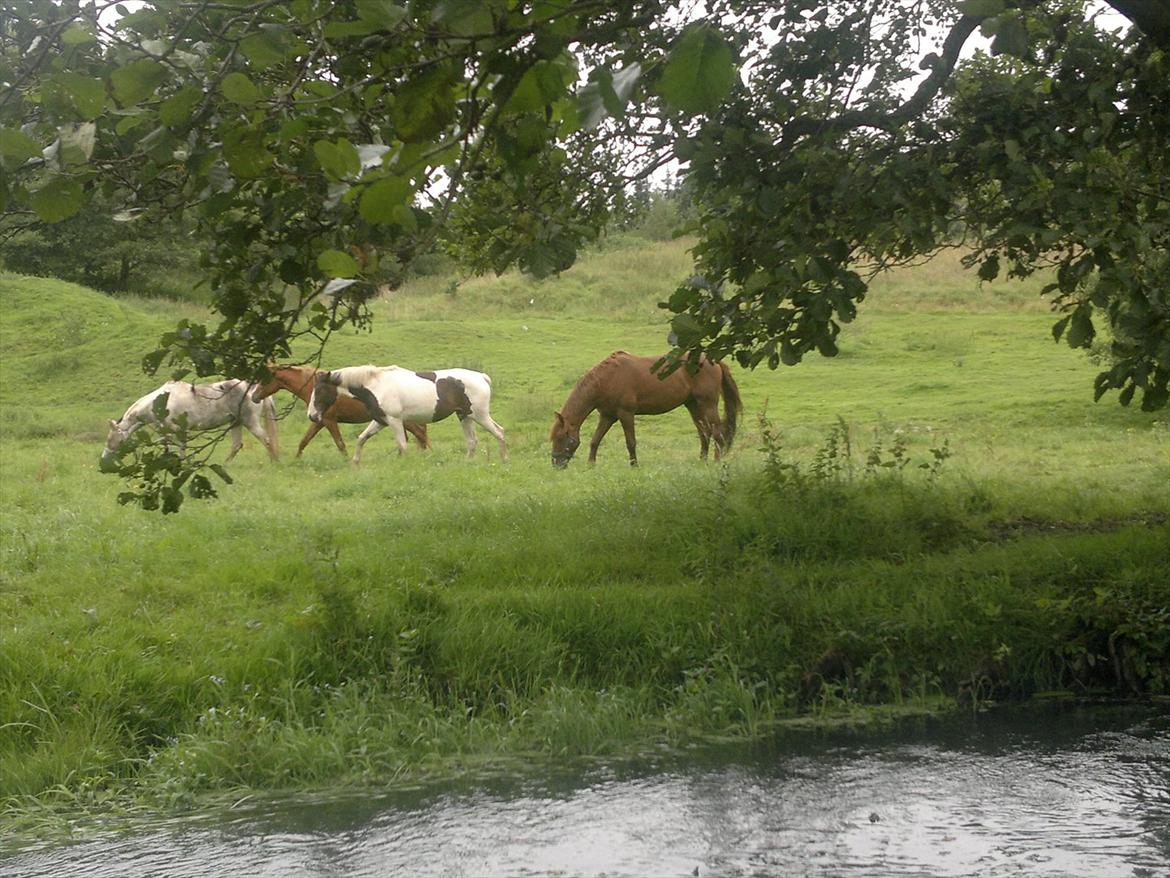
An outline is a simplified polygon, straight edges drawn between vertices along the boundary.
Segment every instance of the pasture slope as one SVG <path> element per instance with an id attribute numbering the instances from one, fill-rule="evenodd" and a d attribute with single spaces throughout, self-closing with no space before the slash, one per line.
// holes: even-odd
<path id="1" fill-rule="evenodd" d="M 1049 691 L 1166 695 L 1170 690 L 1168 418 L 1089 399 L 1093 363 L 1051 340 L 1032 291 L 975 292 L 953 270 L 927 281 L 912 273 L 886 282 L 842 339 L 842 356 L 772 373 L 735 370 L 747 405 L 735 449 L 723 465 L 697 463 L 697 442 L 685 411 L 639 421 L 639 469 L 628 469 L 618 433 L 603 445 L 598 466 L 552 470 L 545 441 L 553 412 L 581 372 L 616 347 L 649 354 L 664 349 L 665 324 L 652 305 L 687 268 L 679 244 L 594 254 L 561 278 L 536 285 L 513 276 L 470 282 L 452 293 L 422 282 L 378 303 L 374 331 L 335 337 L 326 362 L 478 367 L 494 376 L 493 415 L 506 427 L 513 460 L 501 466 L 490 441 L 466 462 L 457 423 L 433 424 L 434 451 L 397 457 L 384 434 L 370 442 L 362 468 L 349 467 L 322 433 L 299 461 L 289 457 L 305 425 L 303 406 L 283 399 L 282 461 L 273 465 L 249 436 L 218 501 L 191 502 L 167 518 L 115 503 L 120 484 L 96 469 L 106 421 L 155 384 L 136 364 L 158 334 L 196 307 L 153 300 L 118 300 L 54 281 L 0 274 L 0 817 L 12 830 L 47 831 L 84 812 L 185 808 L 247 793 L 374 788 L 426 773 L 505 765 L 512 759 L 624 753 L 718 736 L 759 734 L 777 723 L 850 721 Z"/>

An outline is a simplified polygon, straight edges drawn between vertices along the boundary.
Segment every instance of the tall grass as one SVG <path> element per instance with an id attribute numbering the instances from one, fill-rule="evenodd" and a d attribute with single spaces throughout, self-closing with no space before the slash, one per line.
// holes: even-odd
<path id="1" fill-rule="evenodd" d="M 597 466 L 552 470 L 545 436 L 553 413 L 581 373 L 612 350 L 664 351 L 666 322 L 652 310 L 686 262 L 683 244 L 637 249 L 617 245 L 540 286 L 510 276 L 445 290 L 408 286 L 379 305 L 373 333 L 338 335 L 328 351 L 329 363 L 397 362 L 418 367 L 474 365 L 493 374 L 493 414 L 507 429 L 513 460 L 502 466 L 487 443 L 467 462 L 457 424 L 433 424 L 434 451 L 396 456 L 389 442 L 371 441 L 360 469 L 344 464 L 326 439 L 273 466 L 252 441 L 230 467 L 236 484 L 168 519 L 115 504 L 118 483 L 95 468 L 106 421 L 156 382 L 138 371 L 137 355 L 188 306 L 110 298 L 51 281 L 0 275 L 0 500 L 0 806 L 13 822 L 48 808 L 180 807 L 219 793 L 365 785 L 521 757 L 610 753 L 713 735 L 752 735 L 772 724 L 860 705 L 937 706 L 1048 690 L 1165 693 L 1170 687 L 1167 419 L 1089 400 L 1093 364 L 1050 340 L 1043 311 L 1008 303 L 960 310 L 947 299 L 969 283 L 954 272 L 881 292 L 843 339 L 842 356 L 774 373 L 737 373 L 748 411 L 735 450 L 722 465 L 698 464 L 698 442 L 685 411 L 638 420 L 640 468 L 628 468 L 620 439 L 604 444 Z M 304 407 L 285 399 L 284 432 L 301 433 Z"/>

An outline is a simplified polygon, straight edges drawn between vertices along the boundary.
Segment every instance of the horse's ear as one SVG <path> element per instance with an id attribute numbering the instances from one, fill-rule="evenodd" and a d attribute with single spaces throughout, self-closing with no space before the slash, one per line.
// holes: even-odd
<path id="1" fill-rule="evenodd" d="M 562 426 L 564 425 L 564 421 L 562 413 L 558 411 L 554 412 L 557 424 Z"/>
<path id="2" fill-rule="evenodd" d="M 115 420 L 111 419 L 109 422 L 110 426 L 112 429 L 117 428 L 118 424 L 119 423 Z"/>

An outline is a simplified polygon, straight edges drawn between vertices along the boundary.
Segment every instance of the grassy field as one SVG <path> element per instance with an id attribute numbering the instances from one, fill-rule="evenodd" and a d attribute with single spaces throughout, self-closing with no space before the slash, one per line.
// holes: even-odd
<path id="1" fill-rule="evenodd" d="M 326 363 L 395 362 L 417 368 L 469 366 L 493 375 L 493 415 L 506 429 L 513 459 L 501 465 L 490 441 L 468 462 L 456 422 L 432 425 L 433 452 L 397 455 L 387 433 L 369 442 L 361 469 L 349 466 L 322 433 L 298 461 L 290 457 L 306 425 L 303 407 L 285 398 L 281 462 L 272 465 L 250 436 L 220 497 L 166 517 L 116 505 L 120 482 L 96 469 L 107 421 L 157 383 L 137 367 L 158 333 L 199 308 L 157 299 L 114 299 L 54 281 L 0 274 L 0 814 L 15 827 L 51 813 L 142 807 L 165 810 L 246 792 L 365 787 L 524 757 L 624 752 L 715 735 L 755 735 L 776 722 L 825 721 L 863 705 L 919 709 L 1046 690 L 1170 692 L 1170 416 L 1090 401 L 1094 363 L 1052 340 L 1037 284 L 978 288 L 952 257 L 881 279 L 835 357 L 772 373 L 736 371 L 746 408 L 735 450 L 722 465 L 698 463 L 698 443 L 686 412 L 639 420 L 639 469 L 628 468 L 619 432 L 605 441 L 596 467 L 551 468 L 546 437 L 554 411 L 586 368 L 617 348 L 648 354 L 665 350 L 666 321 L 654 306 L 688 270 L 685 245 L 615 241 L 556 280 L 425 278 L 377 302 L 374 331 L 335 337 Z"/>

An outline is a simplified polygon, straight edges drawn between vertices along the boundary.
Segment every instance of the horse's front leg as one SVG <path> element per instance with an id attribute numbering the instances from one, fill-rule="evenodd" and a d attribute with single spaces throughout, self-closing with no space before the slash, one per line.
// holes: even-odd
<path id="1" fill-rule="evenodd" d="M 460 418 L 461 424 L 465 437 L 468 458 L 474 458 L 477 448 L 478 442 L 475 430 L 475 421 L 469 416 Z"/>
<path id="2" fill-rule="evenodd" d="M 366 441 L 381 430 L 385 425 L 377 421 L 371 421 L 359 436 L 355 449 L 355 453 L 352 462 L 355 465 L 360 463 L 361 459 L 362 450 Z"/>
<path id="3" fill-rule="evenodd" d="M 604 437 L 617 419 L 612 416 L 599 412 L 598 424 L 596 429 L 590 442 L 590 449 L 588 459 L 588 463 L 592 464 L 596 462 L 597 451 Z"/>
<path id="4" fill-rule="evenodd" d="M 631 412 L 621 412 L 620 419 L 625 435 L 627 448 L 629 456 L 629 462 L 631 466 L 637 466 L 636 451 L 635 424 L 635 415 Z"/>
<path id="5" fill-rule="evenodd" d="M 336 420 L 323 420 L 324 427 L 329 430 L 329 432 L 338 450 L 343 456 L 347 456 L 347 448 Z M 314 424 L 315 431 L 319 431 L 323 426 L 320 424 Z M 311 436 L 307 436 L 305 440 L 306 444 Z"/>

